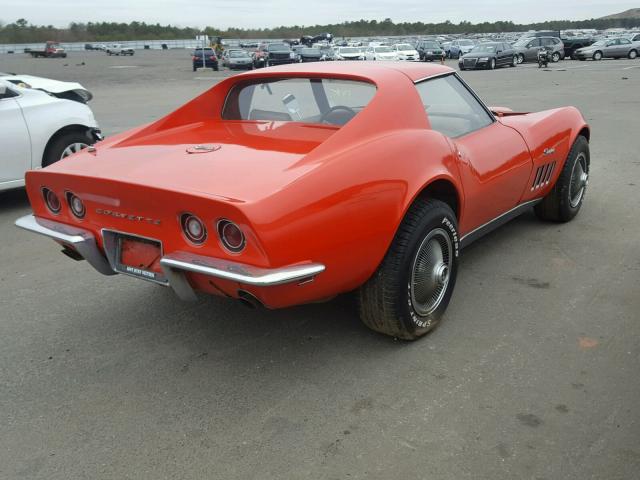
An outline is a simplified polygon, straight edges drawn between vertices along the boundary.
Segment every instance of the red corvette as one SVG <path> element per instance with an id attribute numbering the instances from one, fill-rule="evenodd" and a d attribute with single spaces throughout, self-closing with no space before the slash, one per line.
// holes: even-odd
<path id="1" fill-rule="evenodd" d="M 153 123 L 113 137 L 42 170 L 27 172 L 26 186 L 34 214 L 16 220 L 19 227 L 54 238 L 70 258 L 85 259 L 102 274 L 126 274 L 171 287 L 183 300 L 194 299 L 196 291 L 236 298 L 248 304 L 275 308 L 327 299 L 357 289 L 362 321 L 373 330 L 405 339 L 415 339 L 432 329 L 443 315 L 454 289 L 459 251 L 475 239 L 532 207 L 541 219 L 562 222 L 572 219 L 581 207 L 588 181 L 590 129 L 577 109 L 570 107 L 534 113 L 515 113 L 505 108 L 488 108 L 451 68 L 409 63 L 324 62 L 271 68 L 230 77 L 169 115 Z"/>

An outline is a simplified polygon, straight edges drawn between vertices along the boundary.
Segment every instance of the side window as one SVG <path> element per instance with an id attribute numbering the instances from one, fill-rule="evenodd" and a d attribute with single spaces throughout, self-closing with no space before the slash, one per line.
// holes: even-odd
<path id="1" fill-rule="evenodd" d="M 17 93 L 4 85 L 4 84 L 0 83 L 0 100 L 14 97 L 18 96 L 18 93 Z"/>
<path id="2" fill-rule="evenodd" d="M 450 75 L 443 77 L 424 81 L 416 85 L 432 129 L 451 137 L 459 137 L 487 126 L 494 122 L 493 118 L 456 76 Z"/>

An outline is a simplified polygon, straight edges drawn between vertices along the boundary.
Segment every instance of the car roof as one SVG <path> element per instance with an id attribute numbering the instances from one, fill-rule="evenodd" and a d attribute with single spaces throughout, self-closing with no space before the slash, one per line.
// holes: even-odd
<path id="1" fill-rule="evenodd" d="M 365 77 L 375 83 L 398 72 L 404 74 L 413 82 L 435 76 L 455 72 L 452 68 L 442 65 L 413 62 L 382 62 L 342 61 L 341 62 L 299 63 L 270 67 L 266 70 L 257 70 L 238 75 L 240 77 L 260 77 L 269 72 L 276 74 L 280 76 L 290 74 L 297 76 L 306 75 L 317 75 L 325 77 L 331 77 L 331 75 Z"/>

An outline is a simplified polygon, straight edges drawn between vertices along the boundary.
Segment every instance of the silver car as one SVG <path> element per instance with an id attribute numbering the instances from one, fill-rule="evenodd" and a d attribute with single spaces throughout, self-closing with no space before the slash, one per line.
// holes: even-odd
<path id="1" fill-rule="evenodd" d="M 520 39 L 513 44 L 513 47 L 516 52 L 518 63 L 529 62 L 537 62 L 538 52 L 543 48 L 551 50 L 551 59 L 554 63 L 564 58 L 564 45 L 560 39 L 556 37 L 525 37 Z"/>
<path id="2" fill-rule="evenodd" d="M 597 61 L 603 58 L 621 58 L 626 57 L 632 59 L 636 58 L 640 50 L 640 42 L 633 42 L 627 38 L 615 38 L 611 39 L 602 39 L 587 47 L 580 48 L 574 52 L 575 58 L 583 61 L 590 58 Z"/>

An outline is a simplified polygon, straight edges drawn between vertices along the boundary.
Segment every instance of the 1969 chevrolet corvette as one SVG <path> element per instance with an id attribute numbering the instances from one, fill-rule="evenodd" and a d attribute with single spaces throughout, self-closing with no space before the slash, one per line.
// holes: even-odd
<path id="1" fill-rule="evenodd" d="M 240 299 L 244 303 L 275 308 L 328 299 L 356 289 L 363 323 L 377 331 L 404 339 L 419 338 L 438 324 L 453 294 L 460 250 L 475 239 L 532 207 L 541 219 L 563 223 L 577 215 L 584 198 L 589 172 L 589 127 L 577 109 L 569 107 L 534 113 L 517 113 L 505 108 L 488 108 L 451 68 L 437 65 L 395 63 L 337 62 L 276 67 L 230 77 L 169 115 L 153 123 L 110 138 L 42 170 L 27 172 L 26 186 L 34 214 L 16 220 L 19 227 L 53 238 L 70 258 L 87 260 L 99 273 L 130 275 L 171 287 L 181 299 L 193 300 L 197 291 Z"/>

